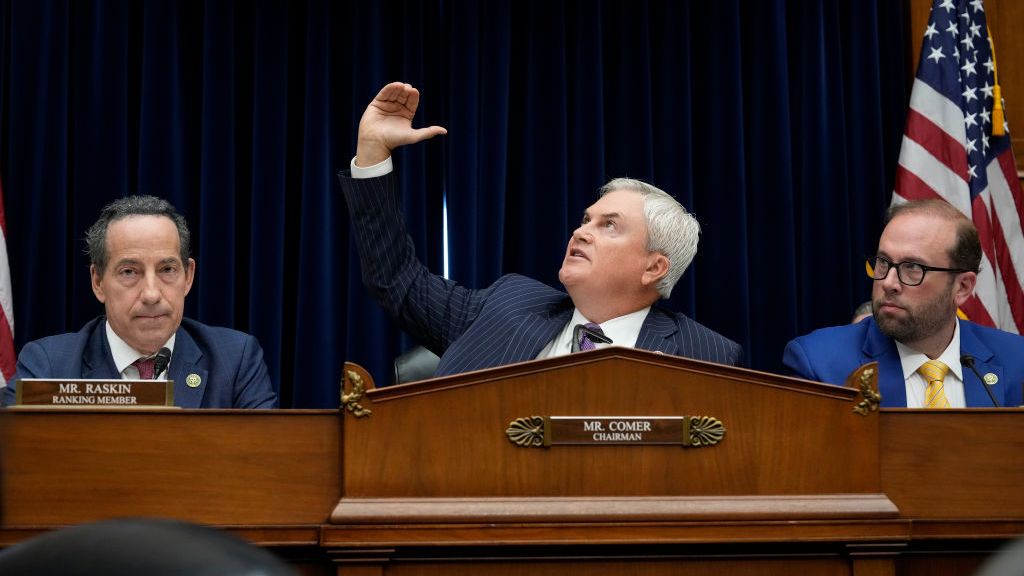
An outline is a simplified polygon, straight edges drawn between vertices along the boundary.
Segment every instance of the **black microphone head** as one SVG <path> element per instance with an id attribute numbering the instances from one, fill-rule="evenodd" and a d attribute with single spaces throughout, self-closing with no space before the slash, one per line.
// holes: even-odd
<path id="1" fill-rule="evenodd" d="M 961 363 L 969 367 L 969 368 L 973 368 L 974 363 L 974 359 L 972 355 L 968 354 L 962 354 L 960 358 Z"/>
<path id="2" fill-rule="evenodd" d="M 166 347 L 162 347 L 154 358 L 154 378 L 156 378 L 167 369 L 170 361 L 171 351 Z"/>

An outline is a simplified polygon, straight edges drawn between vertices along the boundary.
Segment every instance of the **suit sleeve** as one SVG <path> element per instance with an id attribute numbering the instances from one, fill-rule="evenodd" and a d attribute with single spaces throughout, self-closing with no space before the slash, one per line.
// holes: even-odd
<path id="1" fill-rule="evenodd" d="M 16 396 L 16 381 L 25 378 L 44 378 L 52 376 L 51 364 L 44 348 L 36 342 L 29 342 L 23 348 L 18 356 L 15 374 L 9 379 L 3 393 L 3 406 L 11 406 L 15 404 Z"/>
<path id="2" fill-rule="evenodd" d="M 470 326 L 480 311 L 488 291 L 468 289 L 432 273 L 417 259 L 411 237 L 407 233 L 397 202 L 395 175 L 391 173 L 377 178 L 355 179 L 342 172 L 339 179 L 346 200 L 360 258 L 363 282 L 375 299 L 403 329 L 439 355 Z"/>
<path id="3" fill-rule="evenodd" d="M 809 380 L 822 381 L 812 368 L 811 363 L 803 347 L 798 339 L 794 339 L 787 344 L 784 351 L 783 360 L 783 364 L 795 375 Z"/>
<path id="4" fill-rule="evenodd" d="M 264 361 L 262 349 L 255 337 L 246 334 L 242 352 L 238 375 L 236 380 L 234 406 L 236 408 L 277 408 L 279 404 L 277 394 L 274 390 Z"/>

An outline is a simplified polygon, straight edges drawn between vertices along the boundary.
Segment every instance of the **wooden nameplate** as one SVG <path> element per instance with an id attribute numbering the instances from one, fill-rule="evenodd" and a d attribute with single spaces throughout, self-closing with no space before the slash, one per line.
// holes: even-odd
<path id="1" fill-rule="evenodd" d="M 174 382 L 159 380 L 117 379 L 112 380 L 96 379 L 23 379 L 18 381 L 16 393 L 16 407 L 107 408 L 174 408 Z"/>

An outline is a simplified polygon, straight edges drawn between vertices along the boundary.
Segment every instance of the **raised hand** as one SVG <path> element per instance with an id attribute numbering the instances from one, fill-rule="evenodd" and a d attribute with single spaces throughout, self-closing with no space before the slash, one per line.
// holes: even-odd
<path id="1" fill-rule="evenodd" d="M 383 87 L 366 109 L 360 120 L 356 156 L 356 165 L 363 167 L 374 165 L 388 158 L 393 150 L 397 147 L 418 142 L 447 133 L 446 129 L 440 126 L 433 126 L 417 129 L 412 128 L 412 124 L 419 102 L 419 91 L 408 83 L 394 82 Z"/>

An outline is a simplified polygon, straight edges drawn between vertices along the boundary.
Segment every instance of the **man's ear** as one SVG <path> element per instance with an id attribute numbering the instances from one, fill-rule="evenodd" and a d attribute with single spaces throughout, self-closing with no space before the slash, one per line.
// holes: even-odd
<path id="1" fill-rule="evenodd" d="M 650 286 L 655 284 L 663 278 L 667 273 L 669 269 L 669 259 L 665 255 L 658 252 L 654 252 L 648 257 L 647 264 L 641 278 L 641 282 L 643 286 Z"/>
<path id="2" fill-rule="evenodd" d="M 105 294 L 101 285 L 102 275 L 98 273 L 95 265 L 90 265 L 91 286 L 95 296 L 100 303 L 105 303 Z"/>
<path id="3" fill-rule="evenodd" d="M 185 286 L 184 294 L 187 295 L 189 292 L 193 283 L 196 269 L 196 262 L 193 258 L 189 258 L 186 264 L 186 268 L 185 273 L 186 273 Z"/>
<path id="4" fill-rule="evenodd" d="M 959 309 L 973 293 L 977 282 L 977 275 L 973 272 L 965 272 L 957 275 L 954 287 L 954 301 Z"/>

